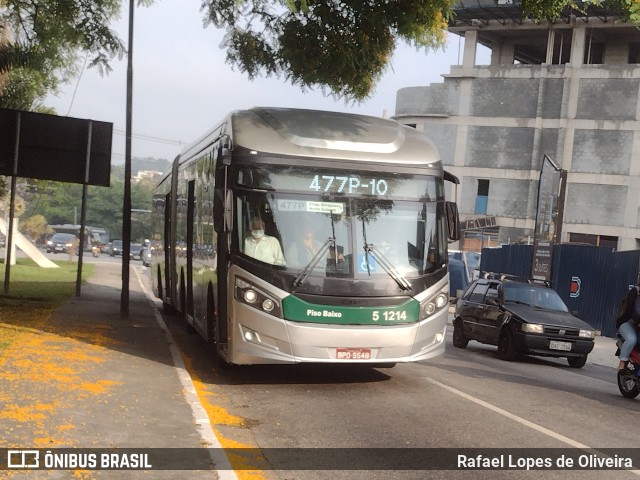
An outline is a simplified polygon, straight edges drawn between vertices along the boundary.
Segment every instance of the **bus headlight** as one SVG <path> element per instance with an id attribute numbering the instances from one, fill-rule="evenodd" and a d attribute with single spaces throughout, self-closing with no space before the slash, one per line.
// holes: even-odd
<path id="1" fill-rule="evenodd" d="M 261 290 L 251 283 L 239 277 L 235 277 L 235 298 L 240 302 L 262 311 L 282 318 L 282 311 L 280 302 Z"/>
<path id="2" fill-rule="evenodd" d="M 271 312 L 274 309 L 275 305 L 275 304 L 271 299 L 267 298 L 262 302 L 262 306 L 263 310 L 267 312 Z"/>
<path id="3" fill-rule="evenodd" d="M 448 297 L 445 293 L 441 292 L 437 294 L 437 295 L 426 300 L 421 303 L 421 317 L 426 318 L 432 315 L 443 308 L 448 305 Z"/>
<path id="4" fill-rule="evenodd" d="M 250 304 L 254 304 L 258 298 L 258 294 L 253 290 L 251 289 L 247 289 L 249 290 L 245 290 L 243 297 L 246 302 Z"/>

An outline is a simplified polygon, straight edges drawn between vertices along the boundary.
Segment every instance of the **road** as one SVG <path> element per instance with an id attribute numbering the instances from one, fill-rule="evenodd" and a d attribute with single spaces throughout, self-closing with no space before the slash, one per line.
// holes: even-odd
<path id="1" fill-rule="evenodd" d="M 640 401 L 624 399 L 618 391 L 614 369 L 592 364 L 578 370 L 567 367 L 566 361 L 526 357 L 514 362 L 504 362 L 496 357 L 495 348 L 471 342 L 465 351 L 453 347 L 449 330 L 445 355 L 439 361 L 399 365 L 391 369 L 349 366 L 298 365 L 290 366 L 260 366 L 221 368 L 209 346 L 198 335 L 188 335 L 177 317 L 165 317 L 166 321 L 184 356 L 189 359 L 190 370 L 208 389 L 217 407 L 243 420 L 240 425 L 217 425 L 218 433 L 243 445 L 264 448 L 445 448 L 455 449 L 466 448 L 628 448 L 635 445 Z M 337 465 L 337 471 L 265 472 L 265 478 L 284 479 L 357 478 L 380 479 L 467 478 L 614 478 L 638 478 L 635 471 L 568 471 L 548 470 L 531 472 L 502 470 L 465 472 L 456 470 L 432 472 L 418 471 L 375 471 L 367 473 L 345 470 L 351 466 Z"/>
<path id="2" fill-rule="evenodd" d="M 216 433 L 224 447 L 285 448 L 302 455 L 310 451 L 290 449 L 354 448 L 446 448 L 455 454 L 459 449 L 620 448 L 635 446 L 640 399 L 627 400 L 618 393 L 614 368 L 590 364 L 581 369 L 568 368 L 565 360 L 525 357 L 513 362 L 504 362 L 496 357 L 495 348 L 471 342 L 466 350 L 454 348 L 448 331 L 446 354 L 438 361 L 399 365 L 390 369 L 343 365 L 258 366 L 222 368 L 211 349 L 198 335 L 189 335 L 178 317 L 165 315 L 164 319 L 180 350 Z M 504 469 L 462 471 L 458 470 L 352 470 L 366 450 L 352 450 L 353 458 L 337 458 L 334 470 L 263 470 L 245 478 L 273 480 L 350 479 L 512 479 L 516 478 L 569 479 L 638 478 L 638 471 L 537 470 L 532 472 Z M 88 254 L 86 262 L 121 262 L 104 254 L 95 260 Z M 132 264 L 148 282 L 148 270 L 136 260 Z M 267 462 L 274 461 L 278 451 L 262 450 Z M 331 453 L 317 449 L 319 466 L 326 457 Z"/>

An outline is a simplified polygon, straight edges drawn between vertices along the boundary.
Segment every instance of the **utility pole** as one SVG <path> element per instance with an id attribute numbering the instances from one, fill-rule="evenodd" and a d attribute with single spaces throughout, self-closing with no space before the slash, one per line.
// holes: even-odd
<path id="1" fill-rule="evenodd" d="M 132 127 L 132 98 L 133 76 L 133 34 L 134 20 L 135 0 L 129 0 L 129 11 L 128 48 L 127 55 L 128 59 L 127 74 L 126 126 L 125 166 L 124 185 L 123 212 L 122 237 L 123 241 L 122 264 L 122 283 L 120 312 L 123 317 L 128 317 L 129 313 L 129 277 L 130 255 L 131 227 L 131 149 Z"/>

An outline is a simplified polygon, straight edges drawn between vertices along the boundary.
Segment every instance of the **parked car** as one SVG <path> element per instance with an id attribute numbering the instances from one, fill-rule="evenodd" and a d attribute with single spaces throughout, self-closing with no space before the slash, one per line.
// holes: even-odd
<path id="1" fill-rule="evenodd" d="M 66 233 L 55 233 L 51 237 L 47 242 L 46 249 L 47 253 L 66 253 L 72 245 L 74 240 L 76 239 L 75 235 Z"/>
<path id="2" fill-rule="evenodd" d="M 122 240 L 113 240 L 110 247 L 109 254 L 112 257 L 116 255 L 122 255 L 123 245 L 123 244 Z"/>
<path id="3" fill-rule="evenodd" d="M 140 260 L 142 259 L 142 245 L 139 243 L 134 243 L 130 244 L 130 257 L 131 259 Z"/>
<path id="4" fill-rule="evenodd" d="M 593 349 L 596 332 L 592 327 L 569 312 L 563 301 L 554 290 L 543 284 L 503 279 L 478 279 L 472 283 L 457 302 L 454 319 L 453 343 L 455 347 L 466 348 L 470 340 L 498 346 L 497 355 L 504 360 L 512 360 L 519 354 L 553 357 L 566 357 L 570 367 L 580 368 L 585 365 L 588 355 Z"/>

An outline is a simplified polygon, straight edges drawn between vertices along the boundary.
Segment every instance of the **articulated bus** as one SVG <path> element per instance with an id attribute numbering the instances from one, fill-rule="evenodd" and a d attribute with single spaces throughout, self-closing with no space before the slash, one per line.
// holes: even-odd
<path id="1" fill-rule="evenodd" d="M 391 120 L 344 113 L 280 108 L 255 108 L 234 113 L 180 153 L 154 190 L 151 275 L 154 292 L 162 301 L 165 310 L 179 312 L 189 332 L 197 332 L 213 344 L 219 357 L 227 364 L 296 363 L 306 362 L 392 364 L 430 359 L 444 353 L 449 293 L 447 243 L 458 238 L 458 211 L 455 203 L 445 201 L 445 180 L 457 183 L 456 177 L 444 171 L 435 146 L 422 133 Z"/>

